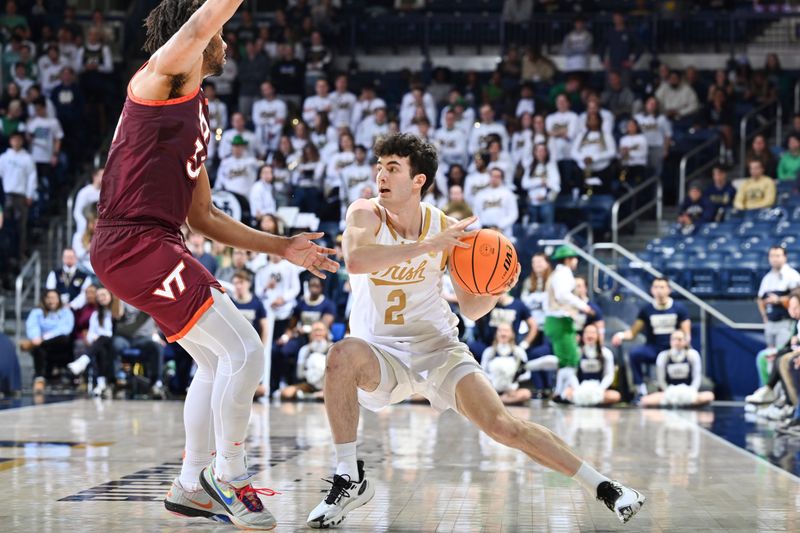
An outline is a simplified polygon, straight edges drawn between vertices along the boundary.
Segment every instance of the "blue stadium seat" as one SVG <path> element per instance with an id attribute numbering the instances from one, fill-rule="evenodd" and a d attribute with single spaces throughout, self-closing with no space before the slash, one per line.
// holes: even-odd
<path id="1" fill-rule="evenodd" d="M 721 280 L 721 271 L 722 263 L 714 261 L 710 261 L 706 259 L 702 265 L 689 268 L 687 288 L 694 294 L 701 296 L 714 296 L 718 294 L 720 290 Z"/>

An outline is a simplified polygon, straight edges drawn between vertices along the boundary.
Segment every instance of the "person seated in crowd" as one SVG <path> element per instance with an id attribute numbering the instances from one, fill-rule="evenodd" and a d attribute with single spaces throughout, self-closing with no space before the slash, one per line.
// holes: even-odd
<path id="1" fill-rule="evenodd" d="M 764 169 L 762 164 L 759 160 L 749 161 L 748 167 L 750 175 L 738 188 L 734 201 L 734 208 L 740 211 L 768 208 L 774 206 L 777 192 L 775 182 L 771 177 L 764 175 Z"/>
<path id="2" fill-rule="evenodd" d="M 608 76 L 608 84 L 601 96 L 601 101 L 603 106 L 610 110 L 616 120 L 622 118 L 631 116 L 634 106 L 637 102 L 636 97 L 629 87 L 623 85 L 622 78 L 619 72 L 611 71 Z"/>
<path id="3" fill-rule="evenodd" d="M 465 200 L 474 212 L 475 208 L 475 199 L 480 192 L 489 186 L 490 178 L 488 168 L 489 157 L 487 153 L 483 152 L 474 155 L 474 169 L 469 172 L 464 179 L 464 183 L 463 187 Z"/>
<path id="4" fill-rule="evenodd" d="M 300 400 L 304 399 L 323 400 L 324 396 L 323 388 L 327 353 L 332 344 L 328 327 L 322 320 L 312 323 L 309 334 L 309 342 L 299 350 L 297 358 L 296 384 L 284 387 L 280 392 L 280 397 L 285 400 L 296 399 Z"/>
<path id="5" fill-rule="evenodd" d="M 686 335 L 683 331 L 677 330 L 670 335 L 670 348 L 659 353 L 656 362 L 657 380 L 659 391 L 648 394 L 641 399 L 641 406 L 646 407 L 659 407 L 663 406 L 684 407 L 696 407 L 710 404 L 714 399 L 714 393 L 710 391 L 700 391 L 703 373 L 701 357 L 698 352 L 689 346 Z"/>
<path id="6" fill-rule="evenodd" d="M 620 180 L 626 188 L 633 188 L 644 181 L 647 176 L 648 152 L 648 142 L 639 125 L 635 119 L 631 119 L 627 121 L 627 131 L 626 135 L 622 136 L 619 142 L 619 150 L 618 157 L 622 166 L 622 171 L 620 175 Z"/>
<path id="7" fill-rule="evenodd" d="M 602 343 L 605 336 L 605 322 L 603 313 L 600 307 L 589 298 L 589 288 L 586 278 L 582 276 L 575 276 L 575 288 L 574 293 L 590 307 L 593 313 L 584 313 L 580 309 L 573 318 L 576 333 L 580 335 L 587 325 L 594 325 L 597 329 Z"/>
<path id="8" fill-rule="evenodd" d="M 681 204 L 679 208 L 679 214 L 676 221 L 682 226 L 684 233 L 690 233 L 700 225 L 704 223 L 712 221 L 715 213 L 714 207 L 702 193 L 699 184 L 692 184 L 689 188 L 687 196 Z"/>
<path id="9" fill-rule="evenodd" d="M 88 330 L 85 337 L 85 343 L 82 355 L 67 365 L 69 369 L 74 375 L 80 376 L 90 364 L 93 370 L 94 384 L 88 383 L 94 397 L 109 397 L 112 391 L 111 386 L 115 383 L 116 364 L 117 356 L 112 341 L 113 333 L 112 306 L 114 298 L 106 288 L 100 286 L 96 291 L 96 307 L 90 316 Z"/>
<path id="10" fill-rule="evenodd" d="M 466 166 L 468 160 L 467 147 L 468 138 L 464 130 L 458 127 L 456 123 L 456 114 L 451 108 L 445 110 L 443 125 L 435 131 L 434 136 L 440 158 L 440 162 L 443 166 L 448 168 L 453 165 L 457 165 Z"/>
<path id="11" fill-rule="evenodd" d="M 163 368 L 163 349 L 165 344 L 160 336 L 154 320 L 150 316 L 115 297 L 112 304 L 112 317 L 115 321 L 116 325 L 112 339 L 112 345 L 116 354 L 125 362 L 130 365 L 132 361 L 138 362 L 144 369 L 144 377 L 148 385 L 151 397 L 163 399 L 165 394 L 162 378 Z"/>
<path id="12" fill-rule="evenodd" d="M 240 135 L 235 135 L 231 141 L 231 155 L 222 159 L 218 169 L 214 186 L 214 190 L 224 190 L 236 194 L 241 202 L 247 203 L 250 192 L 258 178 L 258 172 L 262 163 L 254 157 L 247 154 L 248 141 Z"/>
<path id="13" fill-rule="evenodd" d="M 727 180 L 727 167 L 721 164 L 717 164 L 713 166 L 712 175 L 712 183 L 704 190 L 703 195 L 708 201 L 713 209 L 712 220 L 718 222 L 723 221 L 727 212 L 732 208 L 734 199 L 736 195 L 736 189 Z"/>
<path id="14" fill-rule="evenodd" d="M 586 129 L 575 138 L 572 148 L 571 157 L 580 169 L 580 176 L 572 176 L 570 184 L 572 188 L 583 187 L 586 192 L 594 192 L 607 193 L 613 190 L 618 178 L 614 171 L 614 163 L 616 156 L 616 143 L 611 133 L 603 128 L 603 122 L 598 113 L 591 113 L 586 120 Z"/>
<path id="15" fill-rule="evenodd" d="M 61 302 L 75 309 L 80 309 L 85 303 L 85 291 L 92 283 L 92 278 L 89 272 L 82 269 L 78 264 L 78 260 L 74 248 L 65 248 L 62 253 L 62 266 L 53 270 L 48 275 L 45 282 L 45 288 L 49 290 L 55 290 L 60 296 Z"/>
<path id="16" fill-rule="evenodd" d="M 780 181 L 793 181 L 797 180 L 800 169 L 800 135 L 791 134 L 788 138 L 787 143 L 787 150 L 783 152 L 779 161 L 777 169 L 777 179 Z"/>
<path id="17" fill-rule="evenodd" d="M 578 387 L 568 387 L 563 394 L 564 399 L 577 405 L 591 406 L 596 405 L 611 405 L 621 401 L 621 396 L 618 391 L 610 389 L 615 377 L 616 370 L 613 354 L 610 349 L 603 345 L 601 331 L 596 324 L 588 324 L 583 329 L 580 347 L 580 360 L 577 373 Z"/>
<path id="18" fill-rule="evenodd" d="M 512 323 L 502 322 L 497 325 L 492 345 L 483 350 L 481 358 L 481 366 L 486 373 L 493 386 L 500 396 L 501 401 L 507 405 L 520 405 L 530 400 L 532 396 L 531 390 L 522 384 L 531 377 L 525 368 L 527 357 L 525 349 L 516 345 Z"/>
<path id="19" fill-rule="evenodd" d="M 601 122 L 601 127 L 603 131 L 613 135 L 614 131 L 615 119 L 614 114 L 609 110 L 602 107 L 599 96 L 594 91 L 587 91 L 585 95 L 586 105 L 586 110 L 580 114 L 578 119 L 579 133 L 588 129 L 587 118 L 593 114 L 599 115 Z"/>
<path id="20" fill-rule="evenodd" d="M 20 342 L 20 348 L 31 353 L 34 366 L 34 377 L 33 390 L 34 394 L 44 394 L 46 385 L 46 379 L 50 377 L 54 368 L 61 367 L 72 361 L 73 347 L 72 333 L 74 328 L 74 316 L 72 310 L 62 302 L 60 293 L 53 289 L 48 289 L 43 293 L 39 306 L 31 311 L 26 321 L 26 339 Z"/>
<path id="21" fill-rule="evenodd" d="M 494 227 L 508 238 L 513 240 L 513 225 L 519 217 L 517 197 L 505 184 L 504 173 L 500 168 L 493 168 L 490 172 L 489 186 L 480 191 L 475 198 L 473 208 L 474 213 L 484 227 Z"/>
<path id="22" fill-rule="evenodd" d="M 527 351 L 536 337 L 539 329 L 524 302 L 507 293 L 500 297 L 496 305 L 490 312 L 475 323 L 474 330 L 474 336 L 475 340 L 468 344 L 476 359 L 480 357 L 486 347 L 490 345 L 495 339 L 496 328 L 501 323 L 507 323 L 511 324 L 516 344 L 521 325 L 525 323 L 528 332 L 519 343 L 519 347 Z"/>
<path id="23" fill-rule="evenodd" d="M 699 102 L 698 97 L 693 88 L 683 81 L 681 72 L 674 70 L 670 72 L 667 83 L 662 83 L 656 91 L 655 95 L 666 116 L 673 120 L 681 119 L 689 116 L 695 113 L 699 108 Z"/>
<path id="24" fill-rule="evenodd" d="M 555 217 L 555 201 L 561 189 L 561 176 L 555 160 L 551 158 L 548 148 L 545 144 L 537 144 L 534 149 L 534 162 L 530 167 L 529 171 L 524 174 L 521 183 L 521 189 L 527 193 L 529 222 L 534 223 L 540 223 L 553 224 Z"/>
<path id="25" fill-rule="evenodd" d="M 730 102 L 726 93 L 723 90 L 719 89 L 714 92 L 712 101 L 705 108 L 704 116 L 701 122 L 707 128 L 716 129 L 722 138 L 723 148 L 722 160 L 727 163 L 732 163 L 733 159 L 734 127 L 735 116 L 733 106 Z"/>
<path id="26" fill-rule="evenodd" d="M 206 238 L 200 233 L 191 232 L 186 240 L 187 247 L 192 254 L 212 275 L 216 274 L 217 268 L 217 261 L 215 257 L 206 251 Z"/>
<path id="27" fill-rule="evenodd" d="M 252 283 L 253 277 L 252 273 L 244 268 L 240 268 L 232 275 L 232 283 L 234 288 L 232 298 L 233 303 L 246 319 L 250 321 L 264 344 L 267 343 L 269 334 L 266 311 L 263 304 L 259 299 L 254 297 L 252 290 Z M 237 250 L 237 252 L 242 252 L 242 250 Z"/>
<path id="28" fill-rule="evenodd" d="M 747 161 L 752 161 L 757 160 L 761 162 L 764 174 L 771 177 L 775 177 L 777 170 L 777 161 L 769 146 L 766 136 L 762 134 L 758 134 L 753 137 L 745 159 Z"/>
<path id="29" fill-rule="evenodd" d="M 655 363 L 659 353 L 669 349 L 670 345 L 670 336 L 672 332 L 679 329 L 683 331 L 686 338 L 690 338 L 691 332 L 691 324 L 687 310 L 683 304 L 676 302 L 670 297 L 671 291 L 668 281 L 664 278 L 655 278 L 652 282 L 650 291 L 655 301 L 641 308 L 634 323 L 629 329 L 616 333 L 612 338 L 613 347 L 619 346 L 625 341 L 632 341 L 640 332 L 644 332 L 645 338 L 645 343 L 630 349 L 629 359 L 637 394 L 643 396 L 647 394 L 647 387 L 644 381 L 644 375 L 643 364 L 651 365 Z"/>
<path id="30" fill-rule="evenodd" d="M 222 268 L 217 272 L 216 276 L 219 281 L 224 284 L 227 284 L 226 288 L 232 290 L 234 286 L 233 278 L 236 273 L 243 270 L 248 271 L 253 277 L 254 273 L 247 267 L 248 259 L 247 251 L 240 249 L 233 249 L 231 262 L 230 266 Z"/>
<path id="31" fill-rule="evenodd" d="M 90 323 L 91 316 L 97 308 L 97 299 L 96 301 L 97 287 L 93 284 L 87 286 L 84 292 L 84 306 L 73 310 L 75 318 L 75 323 L 73 332 L 74 346 L 74 354 L 85 353 L 86 339 Z"/>
<path id="32" fill-rule="evenodd" d="M 480 120 L 471 131 L 468 146 L 469 153 L 474 154 L 484 150 L 488 150 L 488 143 L 490 136 L 495 135 L 499 137 L 501 141 L 501 147 L 503 151 L 507 151 L 509 146 L 509 138 L 508 133 L 504 125 L 495 121 L 495 113 L 490 105 L 484 104 L 480 109 Z"/>
<path id="33" fill-rule="evenodd" d="M 323 283 L 321 279 L 313 277 L 307 281 L 307 291 L 295 306 L 291 320 L 287 329 L 275 342 L 276 347 L 280 352 L 282 363 L 286 369 L 293 368 L 297 360 L 300 349 L 309 342 L 309 334 L 315 322 L 323 322 L 328 329 L 333 322 L 336 314 L 335 304 L 323 294 Z"/>
<path id="34" fill-rule="evenodd" d="M 545 120 L 545 124 L 548 137 L 552 140 L 552 145 L 553 157 L 558 162 L 571 159 L 571 151 L 573 142 L 578 133 L 579 127 L 578 115 L 570 109 L 570 101 L 566 94 L 561 93 L 557 96 L 555 101 L 556 111 L 548 115 Z"/>
<path id="35" fill-rule="evenodd" d="M 91 242 L 94 236 L 97 220 L 97 216 L 93 214 L 87 217 L 87 225 L 82 235 L 75 235 L 72 241 L 72 248 L 75 254 L 77 260 L 77 264 L 85 271 L 93 275 L 94 272 L 90 257 Z"/>
<path id="36" fill-rule="evenodd" d="M 103 166 L 93 170 L 91 182 L 80 189 L 76 196 L 72 215 L 75 222 L 75 235 L 83 235 L 87 222 L 87 214 L 92 214 L 96 213 L 96 205 L 99 200 L 104 170 Z"/>
<path id="37" fill-rule="evenodd" d="M 647 140 L 648 166 L 656 176 L 661 177 L 664 161 L 669 155 L 670 144 L 673 134 L 671 121 L 665 115 L 661 114 L 658 100 L 653 95 L 646 99 L 643 112 L 635 114 L 634 118 L 640 127 Z"/>

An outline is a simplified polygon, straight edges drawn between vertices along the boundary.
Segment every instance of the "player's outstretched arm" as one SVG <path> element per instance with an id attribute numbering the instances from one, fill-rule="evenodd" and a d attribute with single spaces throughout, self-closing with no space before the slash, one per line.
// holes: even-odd
<path id="1" fill-rule="evenodd" d="M 399 245 L 376 245 L 376 236 L 380 228 L 381 221 L 372 202 L 365 199 L 357 199 L 348 209 L 346 220 L 346 227 L 343 238 L 343 250 L 348 272 L 352 274 L 370 273 L 385 269 L 427 253 L 433 253 L 449 249 L 455 246 L 469 247 L 469 245 L 462 243 L 457 239 L 470 234 L 463 232 L 465 228 L 474 221 L 474 217 L 464 221 L 446 231 L 419 242 Z"/>
<path id="2" fill-rule="evenodd" d="M 319 277 L 325 278 L 323 271 L 337 272 L 339 264 L 326 256 L 336 251 L 316 245 L 312 240 L 322 237 L 323 233 L 303 233 L 290 238 L 282 237 L 255 230 L 230 217 L 215 207 L 212 202 L 209 179 L 204 165 L 198 178 L 187 220 L 191 230 L 200 233 L 211 239 L 232 247 L 272 254 L 280 255 L 296 265 L 304 267 Z"/>
<path id="3" fill-rule="evenodd" d="M 153 66 L 158 74 L 172 76 L 189 73 L 202 57 L 202 54 L 215 34 L 220 33 L 224 24 L 233 16 L 244 0 L 207 0 L 189 19 L 154 55 L 152 59 Z"/>

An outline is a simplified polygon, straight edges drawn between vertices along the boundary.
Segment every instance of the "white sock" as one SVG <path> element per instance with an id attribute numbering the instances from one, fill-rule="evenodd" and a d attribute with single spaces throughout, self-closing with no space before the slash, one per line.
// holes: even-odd
<path id="1" fill-rule="evenodd" d="M 337 461 L 336 475 L 341 476 L 347 474 L 351 480 L 359 480 L 359 475 L 357 466 L 356 441 L 340 444 L 334 444 L 335 448 Z"/>
<path id="2" fill-rule="evenodd" d="M 107 386 L 106 379 L 104 376 L 98 376 L 97 379 L 97 387 L 104 388 Z"/>
<path id="3" fill-rule="evenodd" d="M 206 451 L 204 452 L 195 452 L 186 449 L 184 456 L 182 467 L 179 478 L 179 482 L 184 489 L 190 492 L 198 491 L 201 488 L 199 478 L 202 470 L 209 465 L 214 458 L 214 453 Z"/>
<path id="4" fill-rule="evenodd" d="M 579 469 L 573 477 L 577 481 L 594 496 L 596 496 L 598 486 L 605 481 L 610 481 L 609 479 L 598 472 L 586 462 L 584 461 Z"/>
<path id="5" fill-rule="evenodd" d="M 641 383 L 639 386 L 639 393 L 643 396 L 647 395 L 648 393 L 647 386 L 645 383 Z"/>
<path id="6" fill-rule="evenodd" d="M 558 396 L 562 396 L 564 392 L 568 387 L 573 386 L 574 381 L 576 383 L 574 386 L 577 386 L 576 370 L 571 367 L 565 367 L 558 370 L 556 378 L 556 387 L 554 392 Z"/>
<path id="7" fill-rule="evenodd" d="M 68 365 L 71 371 L 75 374 L 82 374 L 85 370 L 91 361 L 90 357 L 86 354 L 82 354 L 81 356 Z"/>
<path id="8" fill-rule="evenodd" d="M 246 477 L 247 473 L 243 443 L 233 443 L 222 450 L 218 450 L 216 455 L 215 468 L 216 476 L 220 479 L 228 482 Z"/>

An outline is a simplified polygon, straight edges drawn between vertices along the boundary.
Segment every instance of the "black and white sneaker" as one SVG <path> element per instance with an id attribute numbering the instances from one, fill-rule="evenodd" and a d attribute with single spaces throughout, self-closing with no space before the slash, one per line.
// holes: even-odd
<path id="1" fill-rule="evenodd" d="M 374 497 L 375 491 L 373 484 L 365 479 L 364 461 L 357 460 L 359 481 L 351 481 L 349 475 L 334 475 L 332 480 L 324 480 L 332 485 L 325 499 L 312 510 L 307 519 L 307 525 L 313 528 L 329 528 L 337 525 L 343 521 L 349 512 L 367 503 Z"/>
<path id="2" fill-rule="evenodd" d="M 600 484 L 597 489 L 597 499 L 604 503 L 608 509 L 614 512 L 622 523 L 628 522 L 642 507 L 646 499 L 644 496 L 637 491 L 626 487 L 615 481 L 605 481 Z"/>

